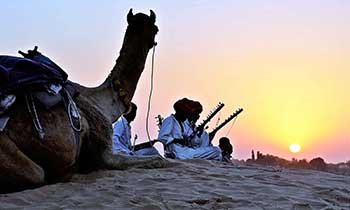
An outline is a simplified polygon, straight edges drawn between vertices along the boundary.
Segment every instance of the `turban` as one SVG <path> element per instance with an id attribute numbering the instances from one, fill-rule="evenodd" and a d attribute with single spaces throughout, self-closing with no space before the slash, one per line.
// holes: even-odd
<path id="1" fill-rule="evenodd" d="M 191 110 L 191 114 L 195 115 L 199 115 L 203 110 L 203 108 L 201 104 L 199 103 L 201 102 L 196 101 L 192 101 L 191 104 L 192 109 Z"/>
<path id="2" fill-rule="evenodd" d="M 192 100 L 186 99 L 188 98 L 184 98 L 182 99 L 181 99 L 175 102 L 173 108 L 174 106 L 174 110 L 178 113 L 182 114 L 186 116 L 191 113 L 192 109 L 191 103 L 192 105 Z"/>
<path id="3" fill-rule="evenodd" d="M 132 111 L 136 111 L 137 109 L 137 105 L 135 103 L 131 102 L 130 101 L 128 108 L 127 106 L 127 110 L 123 113 L 126 114 L 128 114 Z"/>

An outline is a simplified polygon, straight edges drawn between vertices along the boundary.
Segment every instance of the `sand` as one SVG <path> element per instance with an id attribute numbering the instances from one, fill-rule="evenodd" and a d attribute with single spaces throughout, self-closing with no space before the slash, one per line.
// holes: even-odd
<path id="1" fill-rule="evenodd" d="M 221 163 L 215 161 L 195 160 L 188 161 L 172 161 L 172 166 L 164 169 L 133 169 L 122 171 L 113 170 L 107 171 L 98 171 L 85 175 L 75 175 L 71 182 L 54 184 L 31 190 L 8 194 L 0 194 L 0 209 L 130 209 L 269 209 L 350 209 L 350 176 L 344 176 L 318 171 L 297 169 L 293 170 L 259 166 L 243 166 Z"/>

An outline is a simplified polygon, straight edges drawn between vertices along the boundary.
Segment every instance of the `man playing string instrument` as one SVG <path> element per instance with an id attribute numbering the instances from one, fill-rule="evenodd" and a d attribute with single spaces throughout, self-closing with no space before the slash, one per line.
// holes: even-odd
<path id="1" fill-rule="evenodd" d="M 204 147 L 211 146 L 211 140 L 213 140 L 209 138 L 209 134 L 205 131 L 204 132 L 204 128 L 199 128 L 196 124 L 196 123 L 200 117 L 200 115 L 203 109 L 201 104 L 197 101 L 192 101 L 191 104 L 191 110 L 188 115 L 188 119 L 185 121 L 192 130 L 191 129 L 192 134 L 190 137 L 190 139 L 192 146 L 196 148 L 200 147 Z M 210 137 L 213 138 L 214 136 Z"/>
<path id="2" fill-rule="evenodd" d="M 191 128 L 189 121 L 190 115 L 192 115 L 193 109 L 193 104 L 198 103 L 193 101 L 186 98 L 177 101 L 174 105 L 175 114 L 171 114 L 169 117 L 165 118 L 160 129 L 159 133 L 158 138 L 165 146 L 165 156 L 168 157 L 178 159 L 195 159 L 193 158 L 205 159 L 222 160 L 220 147 L 214 147 L 209 145 L 201 147 L 195 146 L 196 144 L 201 145 L 200 139 L 192 139 L 193 133 L 193 128 Z"/>
<path id="3" fill-rule="evenodd" d="M 216 133 L 217 132 L 210 133 L 209 135 L 206 131 L 202 130 L 199 130 L 198 134 L 196 135 L 192 135 L 190 139 L 191 143 L 192 146 L 196 148 L 201 147 L 205 147 L 212 146 L 212 141 Z M 199 129 L 204 129 L 205 128 L 200 128 L 196 126 L 196 122 L 197 122 L 203 109 L 202 110 L 202 105 L 198 102 L 197 101 L 193 101 L 192 106 L 192 110 L 189 116 L 188 120 L 185 121 L 185 123 L 188 123 L 191 128 L 193 133 L 197 133 L 195 131 Z M 221 137 L 219 140 L 219 146 L 222 152 L 222 161 L 229 162 L 230 162 L 232 151 L 233 153 L 233 148 L 230 142 L 230 139 L 226 137 Z"/>

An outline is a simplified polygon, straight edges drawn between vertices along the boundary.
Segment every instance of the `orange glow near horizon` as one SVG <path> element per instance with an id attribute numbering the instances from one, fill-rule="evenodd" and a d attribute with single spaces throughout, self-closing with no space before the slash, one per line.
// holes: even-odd
<path id="1" fill-rule="evenodd" d="M 238 130 L 229 133 L 236 145 L 243 144 L 237 138 L 237 132 L 250 132 L 255 131 L 252 138 L 259 139 L 259 143 L 271 149 L 262 149 L 262 152 L 270 152 L 274 154 L 281 154 L 285 157 L 292 157 L 287 148 L 296 141 L 303 149 L 300 153 L 300 158 L 317 156 L 322 154 L 316 151 L 322 151 L 334 141 L 334 136 L 342 132 L 346 132 L 346 127 L 350 114 L 346 107 L 350 102 L 345 89 L 349 75 L 343 70 L 350 66 L 348 62 L 337 63 L 338 56 L 330 55 L 327 58 L 323 55 L 315 55 L 310 52 L 297 52 L 286 50 L 281 54 L 277 51 L 267 54 L 258 50 L 244 56 L 239 60 L 221 60 L 217 58 L 207 60 L 205 64 L 200 64 L 200 55 L 192 56 L 188 63 L 197 63 L 197 66 L 191 66 L 192 71 L 200 71 L 209 73 L 202 73 L 203 84 L 210 84 L 210 81 L 214 81 L 215 89 L 207 86 L 201 86 L 191 90 L 196 98 L 202 100 L 206 112 L 218 101 L 223 98 L 226 105 L 223 116 L 229 115 L 230 110 L 242 106 L 245 110 L 237 121 Z M 190 84 L 191 80 L 179 76 L 176 80 L 181 80 Z M 220 69 L 223 74 L 216 74 L 211 71 L 217 65 L 216 69 Z M 332 72 L 337 67 L 337 75 Z M 221 134 L 225 135 L 227 128 Z M 177 69 L 186 69 L 184 66 Z M 252 144 L 252 148 L 257 147 Z"/>

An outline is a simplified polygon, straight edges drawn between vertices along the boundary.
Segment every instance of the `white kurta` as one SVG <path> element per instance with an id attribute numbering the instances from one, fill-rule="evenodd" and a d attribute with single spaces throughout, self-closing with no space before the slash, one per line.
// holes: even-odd
<path id="1" fill-rule="evenodd" d="M 125 153 L 131 155 L 157 155 L 159 154 L 157 150 L 154 147 L 141 149 L 137 151 L 132 151 L 131 136 L 131 128 L 128 122 L 123 115 L 115 122 L 113 130 L 114 130 L 113 135 L 113 146 L 112 144 L 113 153 Z"/>
<path id="2" fill-rule="evenodd" d="M 203 147 L 208 146 L 212 146 L 210 142 L 209 135 L 205 130 L 200 137 L 200 145 L 198 146 Z"/>
<path id="3" fill-rule="evenodd" d="M 196 135 L 190 139 L 191 143 L 192 146 L 196 148 L 201 147 L 205 147 L 210 146 L 209 134 L 205 131 L 204 130 L 200 136 L 198 136 Z M 189 129 L 188 133 L 192 133 L 190 135 L 194 132 L 195 128 L 193 124 L 192 124 L 187 120 L 183 123 L 188 124 L 186 125 L 190 127 L 190 131 Z"/>
<path id="4" fill-rule="evenodd" d="M 113 153 L 124 152 L 122 153 L 132 154 L 131 134 L 131 128 L 128 122 L 125 118 L 124 116 L 121 116 L 116 122 L 114 125 L 113 134 L 113 144 L 112 149 L 113 147 Z"/>
<path id="5" fill-rule="evenodd" d="M 221 160 L 221 152 L 220 148 L 211 146 L 193 148 L 193 147 L 182 146 L 181 144 L 173 143 L 171 142 L 175 139 L 183 139 L 188 140 L 188 138 L 193 132 L 188 122 L 180 122 L 176 120 L 174 115 L 170 115 L 170 116 L 166 118 L 163 122 L 159 132 L 158 139 L 162 141 L 165 145 L 166 155 L 170 155 L 177 159 L 192 159 L 196 158 L 205 159 L 210 159 Z"/>

